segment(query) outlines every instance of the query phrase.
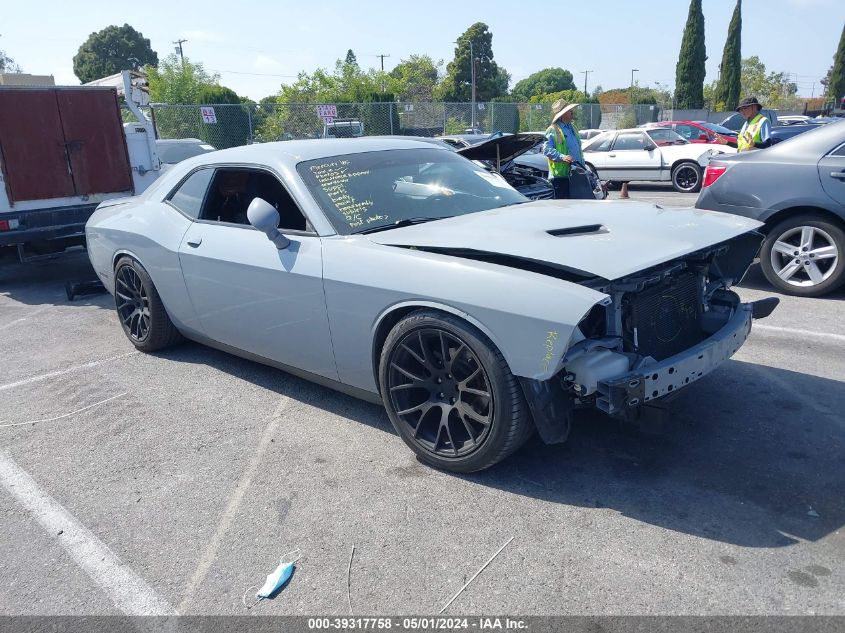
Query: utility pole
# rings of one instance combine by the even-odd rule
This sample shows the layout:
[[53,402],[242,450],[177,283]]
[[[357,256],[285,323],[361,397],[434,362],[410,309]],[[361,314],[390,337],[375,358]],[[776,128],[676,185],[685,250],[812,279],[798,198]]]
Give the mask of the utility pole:
[[184,60],[183,49],[182,44],[188,41],[187,39],[180,39],[171,43],[176,44],[176,50],[180,57],[182,65],[184,66]]
[[388,54],[377,54],[379,55],[375,55],[375,56],[380,58],[381,62],[381,71],[384,71],[384,59],[385,57],[389,57],[392,55]]
[[587,84],[588,74],[595,71],[592,70],[585,70],[580,73],[585,75],[584,84],[584,90],[585,98],[588,98],[587,88]]

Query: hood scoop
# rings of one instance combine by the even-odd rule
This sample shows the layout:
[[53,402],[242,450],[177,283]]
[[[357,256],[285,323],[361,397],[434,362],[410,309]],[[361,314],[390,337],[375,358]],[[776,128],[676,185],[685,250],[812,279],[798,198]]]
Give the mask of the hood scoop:
[[609,233],[608,229],[604,226],[600,224],[595,224],[591,225],[586,225],[562,228],[558,229],[552,229],[545,232],[554,237],[563,237],[593,234],[602,234]]

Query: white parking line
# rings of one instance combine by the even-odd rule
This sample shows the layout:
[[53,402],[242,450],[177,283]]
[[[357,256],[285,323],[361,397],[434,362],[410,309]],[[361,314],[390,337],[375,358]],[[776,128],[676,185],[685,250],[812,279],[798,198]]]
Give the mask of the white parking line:
[[70,367],[65,369],[47,373],[20,380],[12,383],[8,383],[0,386],[0,391],[6,390],[60,376],[69,373],[89,368],[114,361],[140,353],[136,351],[132,351],[124,354],[87,363]]
[[761,324],[755,322],[752,327],[752,331],[757,330],[794,335],[795,336],[804,336],[817,339],[830,341],[845,342],[845,335],[807,330],[795,328],[791,328]]
[[181,611],[190,603],[196,590],[200,586],[215,560],[224,538],[234,519],[267,449],[277,430],[280,417],[292,402],[290,398],[283,396],[275,409],[269,422],[262,435],[257,448],[250,460],[226,506],[217,527],[202,556],[193,575],[189,581],[179,608]]
[[6,489],[42,526],[49,535],[57,540],[73,559],[108,596],[117,608],[127,615],[177,615],[176,611],[143,580],[126,565],[95,535],[79,522],[60,504],[39,487],[34,480],[9,457],[0,450],[0,481]]

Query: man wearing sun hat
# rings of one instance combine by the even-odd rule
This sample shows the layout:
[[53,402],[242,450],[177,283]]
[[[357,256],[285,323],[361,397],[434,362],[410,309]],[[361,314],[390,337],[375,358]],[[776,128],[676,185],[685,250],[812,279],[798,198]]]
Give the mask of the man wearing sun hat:
[[555,198],[568,198],[570,169],[573,162],[583,162],[580,137],[572,124],[574,116],[574,111],[578,104],[570,104],[560,98],[552,104],[552,123],[545,132],[546,140],[543,151],[548,160],[549,168],[549,178],[554,188]]
[[770,146],[770,121],[760,113],[762,106],[753,95],[742,100],[736,109],[746,120],[737,138],[737,148],[739,152],[765,148]]

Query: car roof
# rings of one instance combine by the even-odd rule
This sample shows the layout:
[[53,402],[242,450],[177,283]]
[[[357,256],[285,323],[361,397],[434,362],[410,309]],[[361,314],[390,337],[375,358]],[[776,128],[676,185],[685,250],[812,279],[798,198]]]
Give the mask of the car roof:
[[208,161],[216,163],[265,162],[269,163],[282,162],[292,166],[299,162],[340,155],[394,149],[414,149],[439,147],[431,142],[395,137],[391,138],[379,137],[359,137],[357,138],[297,140],[281,141],[249,145],[220,150]]

